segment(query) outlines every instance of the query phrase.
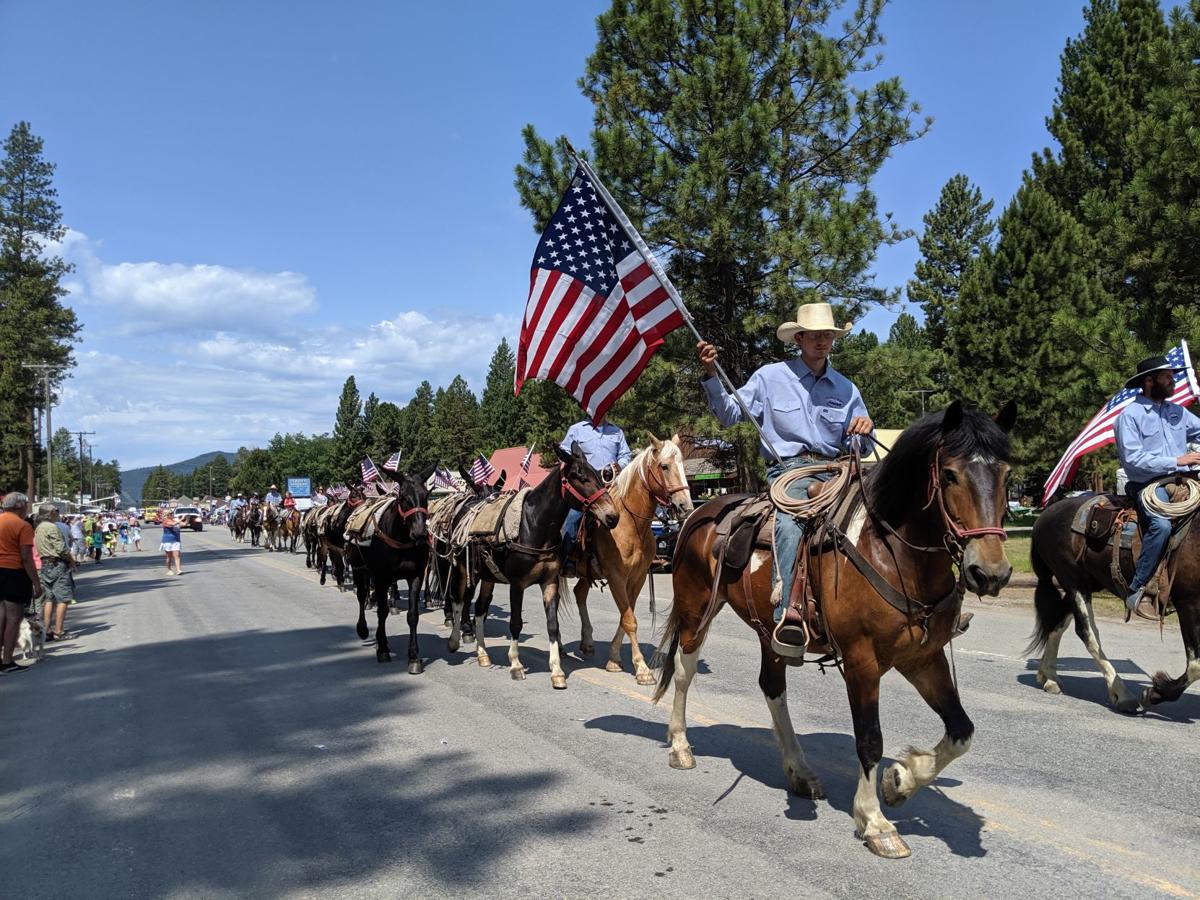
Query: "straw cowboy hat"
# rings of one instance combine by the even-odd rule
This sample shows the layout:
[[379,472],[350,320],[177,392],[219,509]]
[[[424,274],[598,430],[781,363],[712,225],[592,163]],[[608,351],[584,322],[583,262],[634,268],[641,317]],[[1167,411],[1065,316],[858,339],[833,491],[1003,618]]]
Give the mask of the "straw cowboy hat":
[[836,325],[833,318],[832,308],[829,303],[815,302],[799,305],[797,312],[797,321],[784,322],[777,329],[777,337],[785,343],[792,344],[797,333],[808,331],[829,331],[834,333],[837,338],[843,336],[852,330],[852,324],[848,323],[841,327]]

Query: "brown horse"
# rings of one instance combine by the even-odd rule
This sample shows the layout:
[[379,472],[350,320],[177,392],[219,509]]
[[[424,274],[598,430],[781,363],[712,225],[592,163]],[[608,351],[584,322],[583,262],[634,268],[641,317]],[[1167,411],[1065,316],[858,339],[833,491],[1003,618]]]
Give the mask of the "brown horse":
[[594,652],[592,628],[586,604],[590,582],[601,579],[606,581],[622,618],[611,643],[606,671],[621,672],[620,653],[625,636],[629,637],[637,684],[655,684],[655,678],[644,658],[638,640],[638,625],[634,608],[655,556],[656,542],[651,526],[658,506],[670,507],[681,521],[691,514],[693,506],[686,479],[678,434],[666,442],[649,433],[651,444],[634,458],[618,476],[610,488],[614,503],[621,513],[619,523],[612,529],[592,528],[589,533],[599,564],[599,571],[588,570],[593,562],[583,553],[576,571],[581,576],[573,587],[581,621],[580,654],[588,658]]
[[[969,748],[974,726],[963,709],[944,649],[956,626],[964,587],[978,594],[997,594],[1012,573],[1003,548],[1002,520],[1010,450],[1007,433],[1015,419],[1015,407],[1008,403],[995,420],[956,401],[942,413],[932,413],[908,428],[862,486],[865,498],[833,550],[815,550],[808,567],[813,589],[819,599],[830,646],[841,655],[861,770],[852,810],[858,833],[872,852],[889,859],[907,856],[910,850],[880,809],[876,781],[883,750],[878,708],[881,676],[895,667],[944,721],[945,735],[932,751],[912,749],[883,774],[883,800],[894,807],[905,801]],[[696,764],[686,736],[686,700],[707,628],[706,609],[717,574],[713,550],[715,527],[702,506],[680,533],[674,560],[674,602],[659,655],[665,661],[654,699],[661,698],[673,681],[675,693],[668,735],[671,767],[689,769]],[[786,662],[771,648],[771,553],[760,549],[749,562],[745,578],[718,584],[717,604],[726,603],[759,635],[761,659],[759,682],[771,714],[789,785],[795,793],[817,799],[825,796],[797,741],[786,704]]]
[[[1119,712],[1132,713],[1138,711],[1139,699],[1133,696],[1103,652],[1092,608],[1092,594],[1103,589],[1123,598],[1127,591],[1115,585],[1111,570],[1112,545],[1109,540],[1098,546],[1071,531],[1077,508],[1091,496],[1085,495],[1056,502],[1038,517],[1031,536],[1031,562],[1038,581],[1035,591],[1036,628],[1028,651],[1043,650],[1037,676],[1046,693],[1061,694],[1057,671],[1058,646],[1067,628],[1072,624],[1106,681],[1109,700]],[[1177,678],[1158,671],[1140,698],[1140,705],[1147,709],[1160,702],[1178,700],[1190,684],[1200,679],[1200,534],[1194,522],[1167,564],[1168,599],[1178,613],[1187,663],[1184,673]],[[1141,548],[1136,540],[1133,548],[1135,555]]]
[[284,509],[282,513],[281,533],[280,537],[281,543],[280,550],[285,549],[289,552],[295,554],[301,531],[302,513],[297,509],[293,507]]

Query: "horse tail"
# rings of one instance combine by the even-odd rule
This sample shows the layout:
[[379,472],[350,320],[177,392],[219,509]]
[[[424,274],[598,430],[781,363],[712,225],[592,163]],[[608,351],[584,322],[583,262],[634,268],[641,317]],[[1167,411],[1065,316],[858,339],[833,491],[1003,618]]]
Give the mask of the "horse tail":
[[656,703],[662,698],[673,679],[675,667],[675,659],[680,640],[680,623],[677,604],[673,604],[664,629],[663,636],[652,658],[651,668],[662,668],[652,698],[652,702]]
[[1032,567],[1037,579],[1034,596],[1034,603],[1036,616],[1035,627],[1030,643],[1024,652],[1028,654],[1043,651],[1051,634],[1060,624],[1066,615],[1073,611],[1067,597],[1054,583],[1052,569],[1041,555],[1037,540],[1031,540],[1030,554]]

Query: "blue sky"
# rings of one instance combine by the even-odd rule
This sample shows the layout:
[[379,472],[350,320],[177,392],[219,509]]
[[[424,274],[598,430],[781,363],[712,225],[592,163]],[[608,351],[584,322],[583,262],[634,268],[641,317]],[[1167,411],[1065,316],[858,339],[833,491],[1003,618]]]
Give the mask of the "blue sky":
[[[591,0],[459,4],[264,2],[161,3],[0,0],[0,33],[7,35],[0,63],[0,130],[24,118],[45,141],[70,234],[60,251],[77,265],[70,301],[85,326],[76,369],[55,412],[55,424],[97,431],[96,452],[128,466],[174,461],[207,450],[265,443],[276,431],[328,431],[343,378],[355,373],[361,389],[403,404],[423,377],[442,385],[460,372],[478,389],[498,338],[515,335],[536,237],[511,185],[524,122],[586,145],[592,111],[575,84],[595,40],[594,17],[607,3]],[[1082,28],[1082,0],[1020,0],[991,4],[927,0],[896,0],[884,14],[884,75],[897,74],[934,124],[928,136],[898,151],[875,182],[880,208],[916,229],[947,178],[963,171],[1003,208],[1033,153],[1050,142],[1043,123],[1053,101],[1062,46]],[[874,269],[879,284],[903,285],[918,253],[914,240],[882,250]],[[862,325],[884,335],[897,313],[878,309]]]

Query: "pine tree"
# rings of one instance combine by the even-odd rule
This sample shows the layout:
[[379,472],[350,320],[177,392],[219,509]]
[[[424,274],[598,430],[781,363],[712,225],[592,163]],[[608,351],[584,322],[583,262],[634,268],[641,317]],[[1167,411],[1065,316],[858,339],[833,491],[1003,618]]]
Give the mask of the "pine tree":
[[[171,474],[160,464],[149,474],[143,484],[140,505],[147,506],[154,506],[172,496],[172,487]],[[103,481],[100,477],[97,481]]]
[[9,446],[0,455],[0,487],[17,487],[23,480],[11,448],[30,443],[31,409],[44,405],[39,376],[21,367],[22,361],[55,365],[51,378],[52,389],[57,389],[73,361],[71,347],[79,328],[74,313],[61,302],[67,291],[61,282],[72,268],[60,258],[43,254],[46,244],[62,240],[66,232],[52,179],[55,166],[42,158],[43,141],[32,133],[27,121],[15,125],[3,145],[4,157],[0,162],[0,441]]
[[246,492],[247,496],[253,491],[263,496],[271,484],[278,484],[280,480],[280,473],[270,452],[264,449],[253,449],[244,459],[233,482],[234,490]]
[[515,356],[506,339],[502,339],[491,359],[479,410],[482,450],[490,454],[494,449],[518,445],[522,438],[521,401],[514,393],[515,367]]
[[219,453],[210,463],[209,468],[211,475],[212,492],[216,496],[223,496],[228,493],[232,471],[228,460],[223,453]]
[[402,408],[399,420],[399,446],[406,471],[419,471],[438,461],[434,449],[432,437],[432,418],[435,398],[431,384],[425,379],[417,388],[412,399]]
[[445,389],[439,389],[434,400],[431,425],[432,433],[432,444],[435,458],[439,463],[452,469],[469,463],[482,448],[478,401],[466,382],[461,376],[457,375]]
[[373,460],[380,466],[397,450],[402,452],[401,466],[406,468],[409,462],[402,449],[402,410],[390,401],[381,401],[377,406],[370,420],[369,431],[369,449]]
[[[333,453],[331,478],[348,483],[355,483],[361,479],[360,464],[365,454],[368,440],[363,421],[361,400],[353,374],[345,380],[339,401],[333,433]],[[240,471],[238,481],[242,484]]]
[[946,340],[946,313],[958,300],[965,270],[991,240],[995,225],[990,218],[993,201],[983,201],[981,191],[970,183],[964,174],[955,174],[942,188],[935,206],[923,217],[924,230],[918,242],[922,257],[916,265],[914,279],[907,283],[908,298],[920,304],[924,314],[924,329],[929,345],[937,350],[943,348]]
[[[998,222],[999,237],[994,249],[985,247],[977,263],[970,267],[962,286],[961,302],[952,307],[947,321],[952,382],[962,396],[996,410],[1008,400],[1016,401],[1020,413],[1014,430],[1016,469],[1032,483],[1040,483],[1086,419],[1105,400],[1111,386],[1097,383],[1073,343],[1063,340],[1078,321],[1093,317],[1112,300],[1104,291],[1094,265],[1097,248],[1086,232],[1029,174]],[[1080,411],[1075,417],[1065,411]]]

